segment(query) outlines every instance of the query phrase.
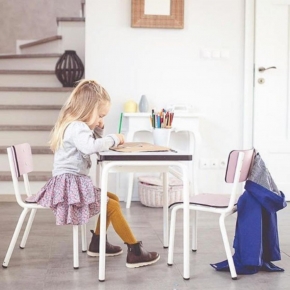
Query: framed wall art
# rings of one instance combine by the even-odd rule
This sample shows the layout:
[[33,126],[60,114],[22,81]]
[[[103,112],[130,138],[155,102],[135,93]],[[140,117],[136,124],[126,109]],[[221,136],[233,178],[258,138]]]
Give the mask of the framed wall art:
[[132,0],[131,5],[131,27],[136,28],[165,28],[182,29],[184,26],[184,0]]

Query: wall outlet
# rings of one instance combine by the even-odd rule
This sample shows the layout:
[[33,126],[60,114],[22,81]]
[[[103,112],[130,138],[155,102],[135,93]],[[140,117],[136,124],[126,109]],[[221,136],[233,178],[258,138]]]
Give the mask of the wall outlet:
[[200,161],[200,168],[202,169],[206,169],[210,168],[210,160],[205,158],[201,158]]
[[227,160],[223,159],[222,158],[219,162],[219,167],[222,168],[226,168],[227,164]]
[[227,165],[227,160],[223,159],[219,159],[215,158],[211,159],[207,158],[201,158],[199,162],[199,167],[202,169],[225,169]]
[[214,169],[219,167],[219,160],[217,159],[211,159],[210,162],[210,168]]

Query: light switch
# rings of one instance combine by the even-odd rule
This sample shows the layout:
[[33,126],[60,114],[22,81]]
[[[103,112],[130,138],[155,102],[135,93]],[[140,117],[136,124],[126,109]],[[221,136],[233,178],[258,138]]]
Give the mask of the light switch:
[[229,50],[227,49],[222,49],[221,52],[221,58],[228,59],[230,56]]
[[201,57],[204,58],[208,59],[211,58],[211,51],[207,49],[202,49],[201,52]]
[[221,57],[221,54],[219,50],[212,50],[211,54],[212,58],[217,59]]

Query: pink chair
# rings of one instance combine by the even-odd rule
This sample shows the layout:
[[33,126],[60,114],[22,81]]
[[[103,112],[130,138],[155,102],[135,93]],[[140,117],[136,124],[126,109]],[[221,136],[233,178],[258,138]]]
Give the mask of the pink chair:
[[[192,251],[197,251],[197,225],[196,212],[199,211],[210,212],[219,214],[219,225],[229,266],[232,279],[236,280],[237,276],[235,266],[233,260],[225,225],[225,218],[230,215],[236,212],[236,202],[239,189],[239,183],[246,181],[250,170],[255,151],[253,148],[249,150],[235,150],[230,152],[225,177],[225,182],[233,184],[231,193],[228,195],[223,194],[207,193],[198,194],[190,198],[190,210],[194,210],[192,224],[193,222],[192,243]],[[170,205],[172,210],[171,215],[170,231],[168,257],[168,264],[170,267],[173,263],[174,242],[176,222],[176,211],[183,208],[183,202],[178,202]]]
[[[35,203],[25,203],[22,199],[19,188],[19,180],[22,175],[23,178],[26,195],[31,196],[31,192],[30,185],[28,177],[28,173],[33,172],[33,163],[31,149],[30,145],[27,143],[16,145],[7,148],[8,157],[12,178],[16,199],[18,203],[23,209],[19,219],[12,238],[2,266],[3,268],[7,268],[16,243],[21,229],[26,216],[29,211],[31,211],[22,240],[20,244],[20,248],[24,250],[26,243],[27,239],[37,210],[45,210],[50,208],[43,207]],[[73,224],[73,265],[74,269],[79,269],[78,241],[78,226]],[[82,251],[85,252],[87,251],[86,233],[86,225],[81,225],[82,241]]]

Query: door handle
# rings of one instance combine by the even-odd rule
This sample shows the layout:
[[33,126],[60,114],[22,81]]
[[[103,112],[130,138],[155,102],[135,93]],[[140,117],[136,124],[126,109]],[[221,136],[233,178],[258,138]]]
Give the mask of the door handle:
[[278,69],[274,66],[266,68],[264,67],[259,67],[258,71],[262,73],[263,72],[270,69]]

